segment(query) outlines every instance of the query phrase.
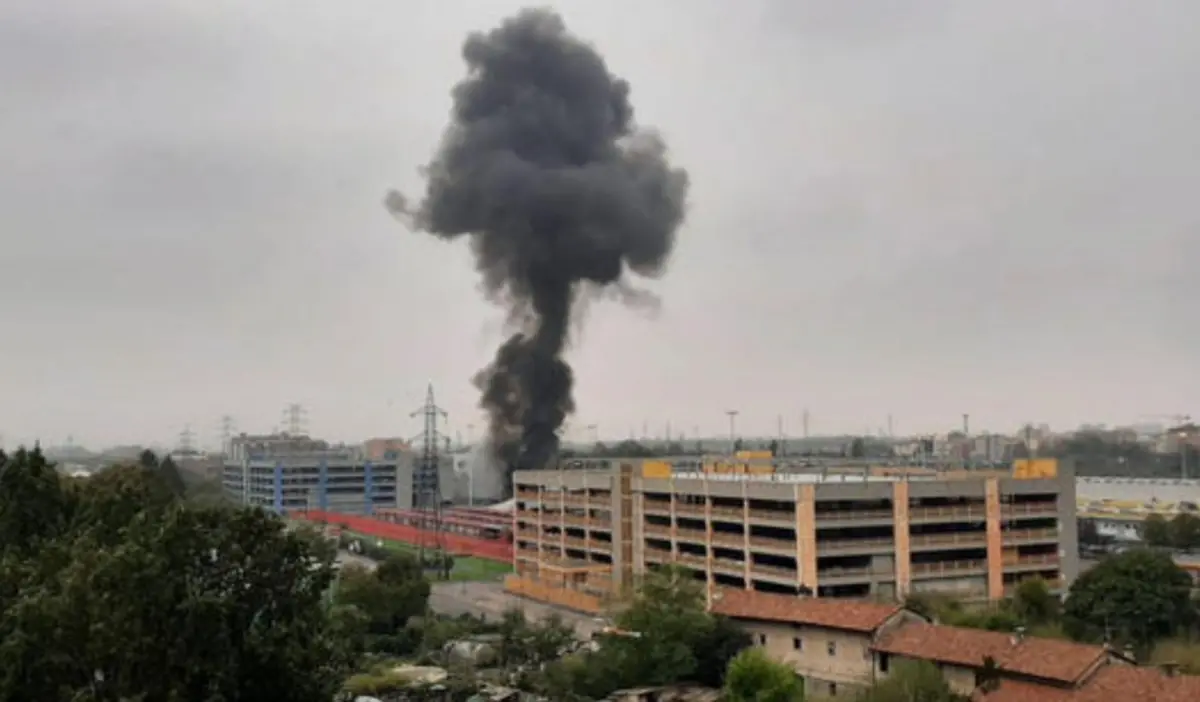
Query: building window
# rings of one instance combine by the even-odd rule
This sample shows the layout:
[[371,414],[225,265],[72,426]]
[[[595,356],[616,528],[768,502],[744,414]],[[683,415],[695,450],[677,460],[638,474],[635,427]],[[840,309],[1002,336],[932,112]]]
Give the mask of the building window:
[[837,683],[829,683],[829,697],[837,697]]
[[889,655],[885,653],[880,654],[879,661],[879,671],[884,674],[887,674],[889,670]]
[[758,634],[758,641],[760,645],[765,646],[767,643],[767,638],[766,634]]
[[801,638],[795,637],[793,640],[793,646],[794,650],[799,651],[803,651],[803,642]]
[[829,656],[836,656],[837,649],[836,648],[836,643],[831,641],[827,645],[827,651]]

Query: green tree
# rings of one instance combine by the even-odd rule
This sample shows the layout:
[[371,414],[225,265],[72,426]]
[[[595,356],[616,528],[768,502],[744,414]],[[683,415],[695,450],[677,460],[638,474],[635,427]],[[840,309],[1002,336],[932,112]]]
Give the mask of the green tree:
[[337,541],[328,537],[320,526],[307,522],[301,522],[292,527],[292,532],[295,537],[305,542],[309,551],[320,561],[331,563],[335,561],[338,550]]
[[728,702],[801,702],[804,698],[803,684],[790,667],[770,659],[762,649],[752,647],[744,650],[730,661],[725,678],[724,688],[725,698]]
[[730,659],[749,642],[729,621],[706,613],[703,585],[686,570],[667,568],[646,576],[629,605],[615,619],[615,633],[600,637],[599,651],[569,657],[547,668],[542,678],[541,691],[553,699],[571,700],[581,698],[600,699],[621,688],[672,684],[681,681],[695,681],[719,687]]
[[144,468],[151,469],[157,468],[159,464],[159,460],[154,452],[150,449],[146,449],[139,454],[138,465]]
[[849,457],[856,458],[861,458],[866,456],[866,445],[864,439],[857,437],[851,441],[848,450]]
[[575,641],[575,634],[556,613],[536,624],[529,622],[520,610],[513,609],[504,613],[499,628],[500,637],[498,655],[502,666],[519,666],[524,665],[539,668],[544,664],[559,658],[569,645]]
[[1172,545],[1172,536],[1169,524],[1163,516],[1158,514],[1151,514],[1146,517],[1142,524],[1141,531],[1142,540],[1147,546],[1158,547],[1166,547]]
[[407,629],[409,620],[425,613],[431,589],[417,560],[408,554],[392,554],[373,571],[357,565],[347,565],[342,568],[336,596],[337,604],[354,606],[365,615],[367,638],[364,644],[368,650],[384,652],[405,653],[415,644]]
[[1168,528],[1171,546],[1183,550],[1190,550],[1200,547],[1200,517],[1184,512],[1175,516],[1168,524]]
[[24,560],[17,576],[20,595],[0,601],[0,700],[194,700],[328,702],[336,692],[351,660],[322,598],[333,577],[332,567],[317,565],[302,541],[286,533],[278,519],[259,510],[193,510],[175,506],[162,513],[140,512],[125,526],[119,544],[107,545],[96,530],[86,529],[45,545],[35,559]]
[[740,626],[732,620],[724,616],[714,615],[712,619],[712,625],[706,636],[695,642],[694,650],[697,660],[697,671],[693,677],[696,682],[709,687],[717,688],[722,686],[725,672],[728,664],[737,654],[752,645],[751,636]]
[[186,484],[178,467],[170,456],[165,456],[158,465],[158,471],[161,476],[163,481],[175,496],[180,497],[184,496],[187,490]]
[[858,697],[858,702],[957,702],[961,701],[965,702],[965,698],[953,692],[939,670],[932,663],[922,661],[897,663],[890,675],[863,691]]
[[39,447],[29,450],[19,449],[11,456],[0,454],[0,553],[11,551],[28,554],[37,550],[42,543],[58,537],[66,529],[71,518],[71,499],[54,465],[47,461]]
[[156,468],[139,464],[111,466],[79,482],[77,488],[78,503],[75,528],[88,529],[104,544],[116,544],[122,537],[122,532],[138,515],[145,513],[160,515],[177,502],[177,498]]
[[692,678],[698,671],[697,644],[708,641],[714,628],[713,618],[706,613],[703,585],[687,571],[672,568],[647,576],[630,605],[615,618],[616,628],[634,635],[613,637],[606,641],[604,650],[621,662],[621,667],[628,685],[662,685]]
[[1018,585],[1011,602],[1012,611],[1027,624],[1033,626],[1050,623],[1058,619],[1059,611],[1059,600],[1052,592],[1044,579],[1035,577],[1024,580]]
[[1091,640],[1108,639],[1141,647],[1146,647],[1188,625],[1193,621],[1193,608],[1190,596],[1192,585],[1191,577],[1176,565],[1169,554],[1142,549],[1138,549],[1109,557],[1078,577],[1071,587],[1064,609],[1064,629],[1073,638]]

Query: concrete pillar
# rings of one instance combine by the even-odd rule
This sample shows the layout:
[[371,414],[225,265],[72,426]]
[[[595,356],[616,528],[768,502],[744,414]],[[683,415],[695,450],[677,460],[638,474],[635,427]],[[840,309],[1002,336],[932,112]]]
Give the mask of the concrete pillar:
[[811,483],[799,486],[796,513],[796,526],[798,553],[798,568],[800,575],[800,583],[811,590],[814,596],[818,593],[818,571],[815,502],[815,487]]
[[902,600],[909,594],[911,587],[911,548],[909,510],[910,500],[909,484],[907,480],[897,480],[893,485],[893,511],[896,593],[898,598]]
[[1001,600],[1004,596],[1004,585],[1003,576],[1004,562],[999,481],[994,477],[989,477],[985,484],[987,563],[987,579],[988,597],[992,600]]

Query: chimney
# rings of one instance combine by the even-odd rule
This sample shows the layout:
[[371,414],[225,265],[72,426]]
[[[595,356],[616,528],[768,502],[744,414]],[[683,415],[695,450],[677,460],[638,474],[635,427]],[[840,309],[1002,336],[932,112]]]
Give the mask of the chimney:
[[1178,673],[1180,667],[1178,663],[1172,662],[1164,662],[1160,667],[1164,675],[1168,677],[1175,677]]

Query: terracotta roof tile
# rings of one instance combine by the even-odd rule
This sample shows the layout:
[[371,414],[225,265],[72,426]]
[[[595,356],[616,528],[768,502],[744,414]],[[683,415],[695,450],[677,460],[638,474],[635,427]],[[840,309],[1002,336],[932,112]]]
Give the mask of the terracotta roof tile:
[[1184,675],[1168,676],[1156,668],[1151,668],[1113,665],[1100,669],[1069,702],[1118,702],[1122,700],[1136,700],[1140,702],[1195,702],[1200,699],[1200,676],[1190,676]]
[[1000,669],[1013,673],[1045,680],[1073,683],[1080,680],[1109,656],[1104,648],[1045,638],[1027,637],[1018,642],[1011,634],[913,622],[886,633],[875,644],[876,650],[910,658],[928,660],[967,667],[981,667],[986,657],[991,657]]
[[996,660],[1013,646],[1008,635],[995,632],[914,622],[906,624],[882,635],[875,645],[876,651],[912,658],[968,667],[982,667],[985,657],[991,657]]
[[1082,680],[1110,657],[1110,652],[1103,647],[1050,638],[1026,637],[1007,654],[997,660],[998,665],[1003,669],[1023,675],[1042,679],[1076,683]]
[[1179,676],[1169,677],[1156,668],[1142,668],[1124,665],[1104,666],[1078,688],[1061,688],[1029,682],[1008,680],[1001,682],[998,688],[988,693],[977,691],[972,698],[973,702],[1192,702],[1200,699],[1200,676]]
[[734,618],[802,624],[842,630],[869,633],[877,629],[903,609],[898,605],[850,599],[801,597],[745,590],[727,589],[719,592],[714,598],[712,609],[715,613]]
[[1029,682],[1009,680],[1000,681],[998,688],[986,693],[977,690],[971,698],[972,702],[1076,702],[1079,689],[1058,687]]

